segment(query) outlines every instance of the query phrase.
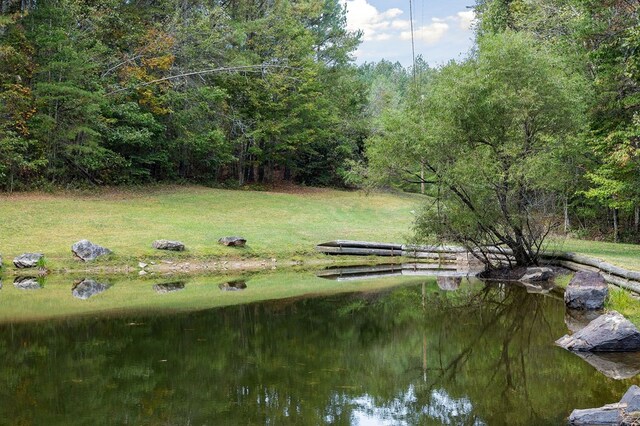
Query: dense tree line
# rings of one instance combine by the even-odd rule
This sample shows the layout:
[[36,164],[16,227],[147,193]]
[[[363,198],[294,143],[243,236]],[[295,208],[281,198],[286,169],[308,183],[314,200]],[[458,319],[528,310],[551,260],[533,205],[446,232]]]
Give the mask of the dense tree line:
[[557,230],[609,235],[615,240],[640,241],[640,2],[621,0],[594,1],[586,0],[479,0],[476,5],[476,44],[468,59],[436,69],[417,70],[401,103],[384,111],[367,142],[368,174],[380,182],[423,189],[432,200],[415,224],[420,239],[437,238],[476,247],[493,246],[510,248],[519,264],[534,264],[548,234]]
[[359,34],[346,31],[345,8],[338,0],[180,0],[140,1],[46,0],[40,1],[2,0],[0,19],[0,187],[9,190],[47,185],[87,184],[127,184],[176,179],[204,182],[272,182],[283,178],[318,185],[341,185],[345,161],[357,155],[367,132],[362,120],[366,97],[362,80],[357,77],[351,55],[359,43]]

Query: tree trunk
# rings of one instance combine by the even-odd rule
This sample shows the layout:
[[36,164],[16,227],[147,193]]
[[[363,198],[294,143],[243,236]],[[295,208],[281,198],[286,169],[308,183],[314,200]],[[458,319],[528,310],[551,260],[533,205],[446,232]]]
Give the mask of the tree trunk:
[[618,209],[614,207],[613,212],[613,217],[614,237],[614,242],[618,243],[619,241],[619,228],[618,213]]
[[421,161],[421,194],[423,195],[425,194],[425,190],[424,171],[424,161]]
[[640,205],[636,205],[634,211],[634,231],[637,235],[640,231]]
[[568,204],[568,196],[565,196],[564,201],[564,231],[566,234],[569,230],[571,226],[570,222]]

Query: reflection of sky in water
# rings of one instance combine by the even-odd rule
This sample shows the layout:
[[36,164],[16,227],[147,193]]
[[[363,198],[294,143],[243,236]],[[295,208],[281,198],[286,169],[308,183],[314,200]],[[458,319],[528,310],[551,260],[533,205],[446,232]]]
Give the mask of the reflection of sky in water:
[[[411,416],[410,412],[417,401],[414,388],[412,385],[388,406],[376,406],[374,399],[367,395],[352,399],[349,404],[353,406],[351,423],[360,426],[385,425],[408,425],[406,418]],[[473,406],[468,398],[455,399],[449,396],[444,389],[432,390],[429,404],[421,409],[421,413],[445,425],[465,423],[480,426],[485,424],[482,420],[475,418],[471,424],[473,413]],[[330,415],[325,421],[330,422],[333,420]]]

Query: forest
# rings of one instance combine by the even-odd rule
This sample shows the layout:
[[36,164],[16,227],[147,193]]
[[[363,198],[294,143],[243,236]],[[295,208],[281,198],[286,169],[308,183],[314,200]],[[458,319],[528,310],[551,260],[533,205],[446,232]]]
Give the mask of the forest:
[[570,232],[577,236],[640,242],[640,2],[632,0],[476,0],[475,46],[465,60],[435,67],[419,55],[410,68],[387,61],[357,65],[353,56],[363,34],[347,31],[345,5],[336,0],[2,0],[0,19],[0,187],[5,191],[144,184],[158,182],[190,182],[230,188],[286,181],[307,185],[349,188],[376,186],[425,193],[433,202],[417,218],[419,232],[475,246],[491,243],[523,248],[519,263],[531,263],[540,243],[549,232]]

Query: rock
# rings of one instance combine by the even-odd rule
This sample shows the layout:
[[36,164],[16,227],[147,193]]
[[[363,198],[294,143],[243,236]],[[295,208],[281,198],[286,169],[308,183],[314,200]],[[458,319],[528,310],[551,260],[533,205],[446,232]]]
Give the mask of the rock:
[[569,417],[569,424],[577,426],[585,426],[604,425],[629,426],[638,424],[637,422],[640,418],[640,389],[637,385],[632,385],[623,396],[619,403],[613,404],[609,404],[599,408],[590,409],[574,410]]
[[529,267],[525,269],[525,273],[521,276],[519,280],[525,282],[529,282],[548,281],[554,277],[554,273],[553,269],[545,267]]
[[35,277],[16,277],[14,280],[14,286],[19,289],[26,290],[35,290],[43,288]]
[[598,272],[578,271],[571,280],[565,291],[564,300],[568,308],[575,309],[596,310],[603,309],[605,301],[608,295],[608,286],[604,279]]
[[242,237],[235,236],[232,236],[228,237],[224,237],[219,239],[218,242],[226,246],[232,246],[241,247],[245,246],[246,242],[246,239]]
[[636,352],[600,352],[596,353],[590,352],[575,352],[575,354],[584,360],[605,376],[615,380],[620,380],[629,379],[640,374],[640,353]]
[[166,240],[162,240],[157,240],[152,243],[152,247],[159,250],[184,251],[186,246],[181,242],[177,241]]
[[138,272],[139,276],[143,276],[147,274],[148,273],[144,270],[142,270]]
[[590,323],[586,327],[571,335],[566,335],[556,341],[556,344],[568,350],[575,351],[612,352],[628,352],[640,350],[640,333],[636,327],[622,315],[615,311],[612,311],[597,318]]
[[142,268],[143,269],[147,267],[149,265],[143,262],[139,262],[138,264],[139,268]]
[[454,291],[458,289],[462,281],[462,277],[438,276],[437,275],[436,280],[437,284],[440,289],[446,291]]
[[244,281],[234,281],[230,282],[219,284],[219,288],[223,291],[238,291],[243,290],[247,288],[246,282]]
[[164,294],[177,291],[182,290],[185,288],[185,284],[182,282],[173,282],[169,283],[165,283],[154,285],[153,288],[156,292],[160,294]]
[[40,253],[25,253],[13,259],[14,265],[18,268],[30,268],[38,266],[39,261],[44,258],[44,255]]
[[618,425],[618,418],[620,414],[620,409],[619,404],[612,404],[599,408],[574,410],[569,417],[569,424],[577,426],[611,425]]
[[77,242],[72,246],[72,250],[73,254],[84,261],[90,261],[94,260],[99,257],[105,255],[113,253],[108,249],[98,245],[94,244],[89,241],[85,239]]
[[72,290],[72,295],[76,298],[83,300],[85,300],[93,296],[103,292],[107,290],[110,286],[106,284],[103,284],[91,279],[84,279],[79,283],[74,286]]
[[567,309],[565,312],[565,323],[567,327],[571,333],[575,333],[580,330],[586,327],[589,323],[597,318],[602,314],[600,311],[588,310],[583,310]]

